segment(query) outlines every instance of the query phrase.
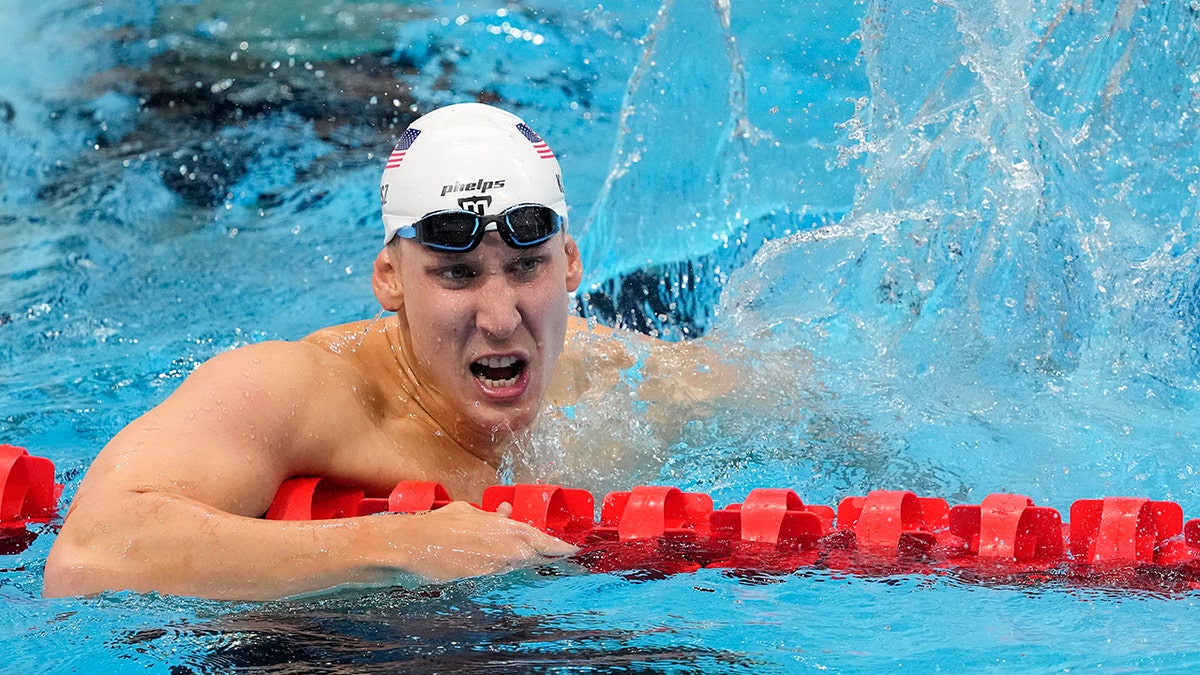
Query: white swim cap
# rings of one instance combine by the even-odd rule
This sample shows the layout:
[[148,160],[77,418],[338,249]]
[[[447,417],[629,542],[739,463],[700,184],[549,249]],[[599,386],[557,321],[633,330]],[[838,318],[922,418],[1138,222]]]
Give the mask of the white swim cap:
[[402,135],[390,156],[383,172],[380,190],[386,245],[398,230],[433,212],[445,210],[467,210],[483,215],[497,214],[514,205],[532,203],[548,206],[566,221],[567,211],[560,167],[548,145],[516,115],[485,104],[465,103],[437,109],[415,120]]

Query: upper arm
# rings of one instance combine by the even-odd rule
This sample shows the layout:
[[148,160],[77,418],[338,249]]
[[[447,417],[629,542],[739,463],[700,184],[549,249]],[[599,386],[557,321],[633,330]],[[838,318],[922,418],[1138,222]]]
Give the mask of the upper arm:
[[587,320],[569,315],[564,348],[556,364],[554,376],[546,394],[546,399],[554,405],[573,405],[586,395],[607,392],[619,381],[622,371],[635,365],[637,360],[623,340],[625,335],[607,327],[590,324]]
[[[726,358],[703,339],[668,342],[640,334],[593,325],[578,317],[571,317],[568,327],[566,346],[556,376],[556,386],[551,389],[553,401],[557,403],[576,401],[589,389],[607,390],[619,380],[622,371],[636,367],[639,372],[638,398],[660,406],[677,407],[682,415],[682,406],[699,401],[711,400],[732,390],[737,374]],[[563,395],[564,390],[574,395]]]
[[79,489],[75,505],[106,499],[123,492],[168,492],[199,501],[219,510],[254,517],[265,511],[281,481],[303,470],[319,470],[330,435],[316,399],[347,390],[329,381],[343,376],[321,362],[333,356],[309,344],[280,342],[253,345],[219,355],[195,370],[173,395],[119,432],[97,457]]

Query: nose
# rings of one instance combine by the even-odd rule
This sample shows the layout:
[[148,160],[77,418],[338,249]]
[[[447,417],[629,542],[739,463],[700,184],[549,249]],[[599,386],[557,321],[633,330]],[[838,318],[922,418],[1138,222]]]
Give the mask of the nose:
[[518,293],[504,274],[491,274],[487,283],[483,285],[477,300],[476,317],[476,325],[487,337],[497,340],[504,340],[512,335],[521,322],[521,316],[518,306]]

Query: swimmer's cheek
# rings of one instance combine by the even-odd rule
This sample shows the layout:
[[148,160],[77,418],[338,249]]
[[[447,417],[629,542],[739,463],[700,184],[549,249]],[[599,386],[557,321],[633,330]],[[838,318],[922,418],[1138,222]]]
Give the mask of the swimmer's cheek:
[[503,515],[483,511],[463,502],[457,502],[424,514],[384,516],[376,517],[382,521],[391,521],[382,539],[386,549],[381,556],[382,566],[433,581],[443,581],[490,574],[543,563],[553,559],[572,555],[577,551],[576,547],[539,531],[527,524],[511,520]]

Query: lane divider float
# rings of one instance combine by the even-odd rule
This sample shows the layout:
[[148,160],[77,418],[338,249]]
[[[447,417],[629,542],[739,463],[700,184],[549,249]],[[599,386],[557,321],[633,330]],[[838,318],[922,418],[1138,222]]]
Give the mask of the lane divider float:
[[[596,519],[595,499],[589,491],[553,485],[520,484],[487,487],[478,507],[494,513],[507,503],[512,517],[582,548],[574,559],[591,570],[635,575],[680,573],[706,567],[736,570],[740,574],[785,574],[812,567],[858,574],[954,574],[973,580],[1021,584],[1056,582],[1165,591],[1200,590],[1200,519],[1186,520],[1179,503],[1135,497],[1110,497],[1078,500],[1071,505],[1066,522],[1054,508],[1035,505],[1030,497],[1012,494],[989,494],[980,504],[950,506],[946,501],[901,490],[882,490],[843,498],[836,508],[806,503],[791,489],[755,488],[742,501],[717,509],[711,496],[668,486],[642,486],[604,496]],[[441,508],[453,500],[444,487],[435,482],[403,481],[385,497],[367,496],[363,489],[323,478],[296,477],[283,482],[264,517],[279,520],[320,520],[388,513],[419,513]],[[62,490],[52,462],[13,445],[0,445],[0,555],[20,553],[38,536],[26,525],[53,521]]]
[[[783,573],[813,567],[871,574],[955,573],[970,579],[1022,584],[1052,581],[1167,591],[1200,589],[1200,519],[1185,520],[1178,503],[1126,497],[1078,500],[1071,505],[1068,522],[1053,508],[1035,505],[1030,497],[1012,494],[990,494],[980,504],[951,506],[941,498],[920,497],[911,491],[878,490],[842,499],[837,507],[807,504],[791,489],[762,488],[752,489],[744,501],[716,509],[710,496],[667,486],[638,486],[627,492],[609,493],[602,502],[597,522],[593,497],[588,491],[552,485],[526,484],[488,487],[478,507],[492,512],[509,503],[512,517],[581,547],[576,559],[593,571],[674,573],[707,567]],[[387,498],[366,498],[361,490],[324,479],[300,478],[284,482],[267,518],[323,519],[388,512],[415,513],[441,508],[451,499],[438,483],[400,482]]]
[[52,462],[45,458],[30,455],[26,449],[0,443],[0,555],[9,555],[19,553],[27,549],[38,535],[27,528],[27,524],[35,522],[47,522],[56,515],[57,504],[63,487],[55,482],[55,468]]

